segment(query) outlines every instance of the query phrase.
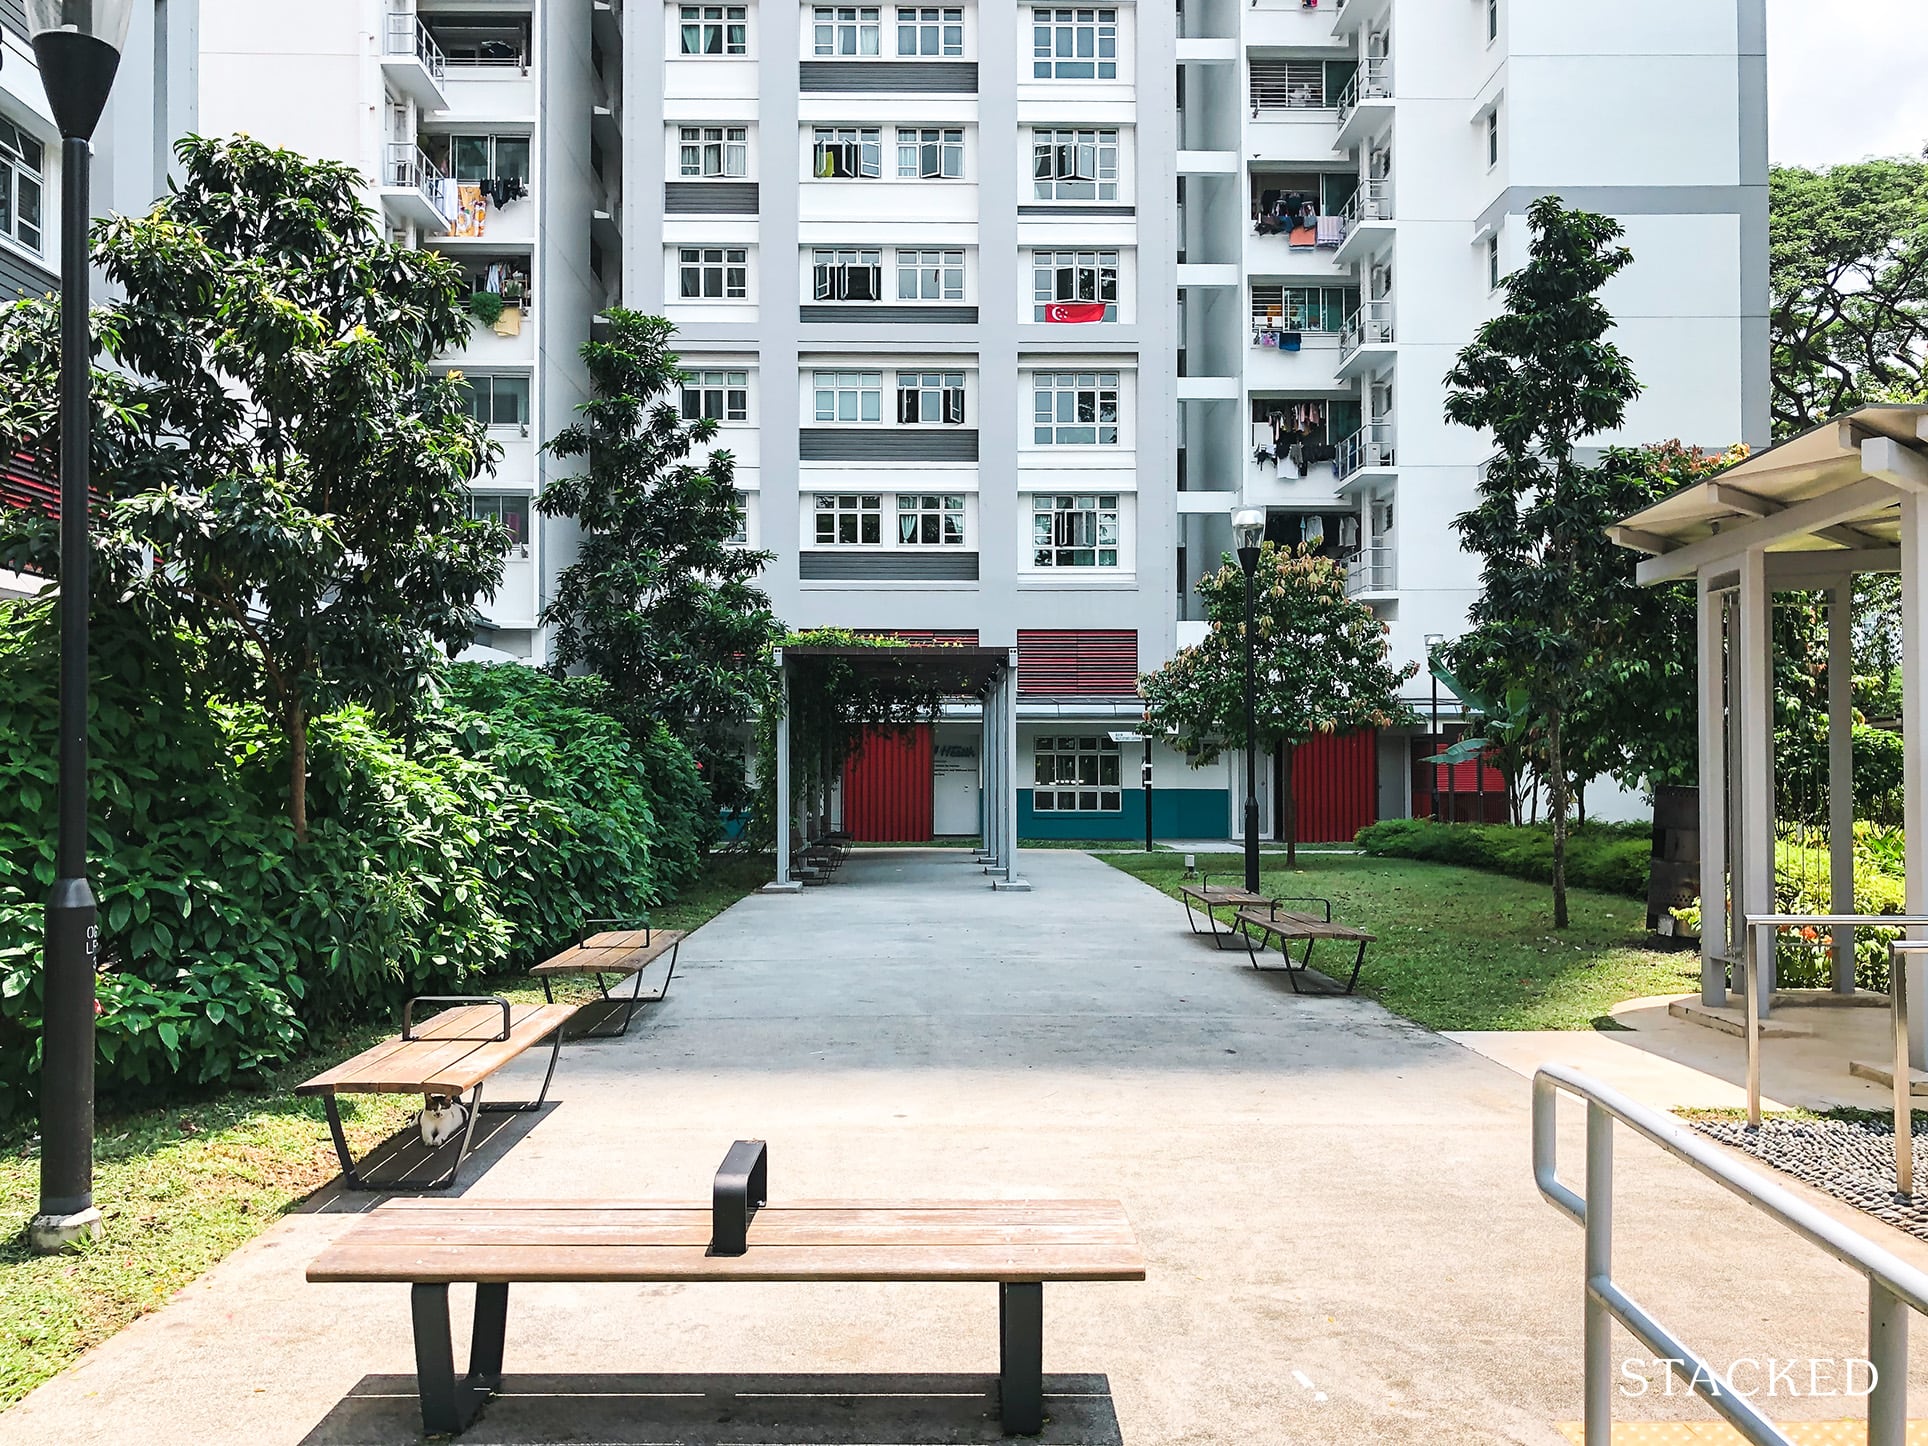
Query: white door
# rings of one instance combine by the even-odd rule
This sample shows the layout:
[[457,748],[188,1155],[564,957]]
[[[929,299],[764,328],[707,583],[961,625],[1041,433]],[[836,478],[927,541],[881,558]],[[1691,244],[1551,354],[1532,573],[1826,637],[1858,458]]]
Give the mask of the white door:
[[933,747],[933,833],[938,836],[970,836],[980,833],[980,733],[972,728],[938,728]]
[[[1231,774],[1230,794],[1232,811],[1229,828],[1231,838],[1243,841],[1246,792],[1246,765],[1244,751],[1235,751],[1226,755]],[[1272,758],[1263,754],[1258,758],[1257,777],[1260,826],[1260,838],[1271,838],[1274,832],[1272,819],[1273,813]]]

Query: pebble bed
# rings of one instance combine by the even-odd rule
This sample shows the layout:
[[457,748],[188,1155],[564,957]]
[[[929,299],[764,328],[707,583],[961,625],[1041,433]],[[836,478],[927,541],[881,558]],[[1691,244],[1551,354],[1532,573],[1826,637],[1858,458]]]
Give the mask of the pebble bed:
[[1918,1194],[1910,1198],[1896,1194],[1894,1186],[1894,1132],[1891,1122],[1832,1119],[1765,1119],[1758,1130],[1749,1129],[1742,1120],[1689,1119],[1697,1131],[1748,1154],[1909,1234],[1928,1241],[1928,1138],[1917,1111],[1914,1138]]

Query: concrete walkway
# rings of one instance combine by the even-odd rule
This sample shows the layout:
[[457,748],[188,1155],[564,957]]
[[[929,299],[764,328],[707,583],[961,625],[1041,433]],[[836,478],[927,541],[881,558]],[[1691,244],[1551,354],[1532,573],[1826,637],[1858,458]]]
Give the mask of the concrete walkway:
[[[775,1197],[1117,1196],[1127,1204],[1151,1262],[1148,1282],[1046,1289],[1047,1442],[1147,1446],[1169,1443],[1560,1443],[1579,1410],[1581,1233],[1539,1200],[1529,1177],[1527,1083],[1513,1071],[1358,999],[1303,998],[1188,933],[1180,905],[1076,852],[1027,853],[1032,894],[994,894],[959,851],[864,851],[828,886],[794,897],[750,897],[690,940],[673,994],[624,1041],[565,1049],[552,1110],[517,1122],[481,1156],[468,1195],[706,1199],[712,1171],[733,1137],[767,1138]],[[995,1441],[995,1294],[988,1286],[517,1287],[510,1300],[507,1392],[464,1437],[468,1442],[930,1443]],[[303,1267],[363,1203],[323,1197],[0,1417],[0,1444],[375,1443],[417,1439],[406,1290],[305,1284]],[[1618,1266],[1635,1296],[1717,1362],[1859,1355],[1865,1294],[1858,1281],[1649,1147],[1622,1143]],[[1705,1418],[1648,1368],[1652,1387],[1628,1418]],[[1852,1403],[1798,1398],[1777,1412],[1788,1419],[1852,1416]]]

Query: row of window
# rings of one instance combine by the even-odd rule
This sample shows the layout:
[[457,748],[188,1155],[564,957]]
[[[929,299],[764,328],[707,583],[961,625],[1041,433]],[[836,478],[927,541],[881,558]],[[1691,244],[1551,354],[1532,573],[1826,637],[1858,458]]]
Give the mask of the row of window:
[[[1032,565],[1039,569],[1116,569],[1119,565],[1121,538],[1119,495],[1095,494],[1039,494],[1032,497]],[[814,496],[812,537],[819,548],[883,547],[888,493],[821,493]],[[962,494],[899,494],[892,499],[896,521],[895,544],[907,547],[965,547],[967,542],[965,500]]]
[[[812,249],[811,297],[817,302],[962,302],[967,300],[965,254],[962,249],[827,247]],[[1038,250],[1031,253],[1035,321],[1050,321],[1052,308],[1068,303],[1102,305],[1102,313],[1091,320],[1116,321],[1119,296],[1119,251],[1106,249],[1084,250]],[[682,300],[749,300],[748,247],[678,247],[678,297]],[[885,287],[885,255],[891,255],[895,293]]]
[[[1118,446],[1121,438],[1121,378],[1118,372],[1051,371],[1032,374],[1033,446]],[[894,373],[892,418],[899,425],[961,426],[968,423],[965,380],[963,371],[899,370]],[[885,417],[885,373],[881,370],[818,370],[812,373],[813,419],[818,424],[837,426],[883,425]],[[681,394],[681,414],[685,420],[713,420],[724,424],[749,422],[748,372],[718,369],[685,373]]]
[[[1119,195],[1119,131],[1099,128],[1034,128],[1031,133],[1033,199],[1041,201],[1116,201]],[[690,125],[677,127],[677,175],[684,180],[737,180],[750,176],[750,142],[748,125]],[[817,126],[812,128],[811,177],[817,179],[860,180],[885,178],[884,126]],[[894,128],[895,159],[889,175],[898,180],[953,180],[966,178],[964,128],[908,126]]]
[[[884,55],[886,34],[894,34],[894,54],[900,58],[961,57],[965,54],[964,12],[961,7],[896,6],[888,30],[883,6],[819,6],[812,9],[811,54],[818,58],[864,58]],[[1112,80],[1118,77],[1119,41],[1118,12],[1115,8],[1034,7],[1031,11],[1031,60],[1034,79]],[[685,56],[746,57],[750,51],[748,6],[691,4],[680,6],[680,53]]]

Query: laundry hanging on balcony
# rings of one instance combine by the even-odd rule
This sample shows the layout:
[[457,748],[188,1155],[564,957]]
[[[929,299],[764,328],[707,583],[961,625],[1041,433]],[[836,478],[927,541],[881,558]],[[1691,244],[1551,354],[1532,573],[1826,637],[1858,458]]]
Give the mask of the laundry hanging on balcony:
[[477,238],[485,235],[488,209],[488,201],[480,184],[462,183],[457,186],[457,213],[451,233],[456,237]]
[[496,209],[500,209],[515,201],[522,199],[528,195],[527,181],[515,176],[500,176],[485,179],[481,184],[481,190]]

